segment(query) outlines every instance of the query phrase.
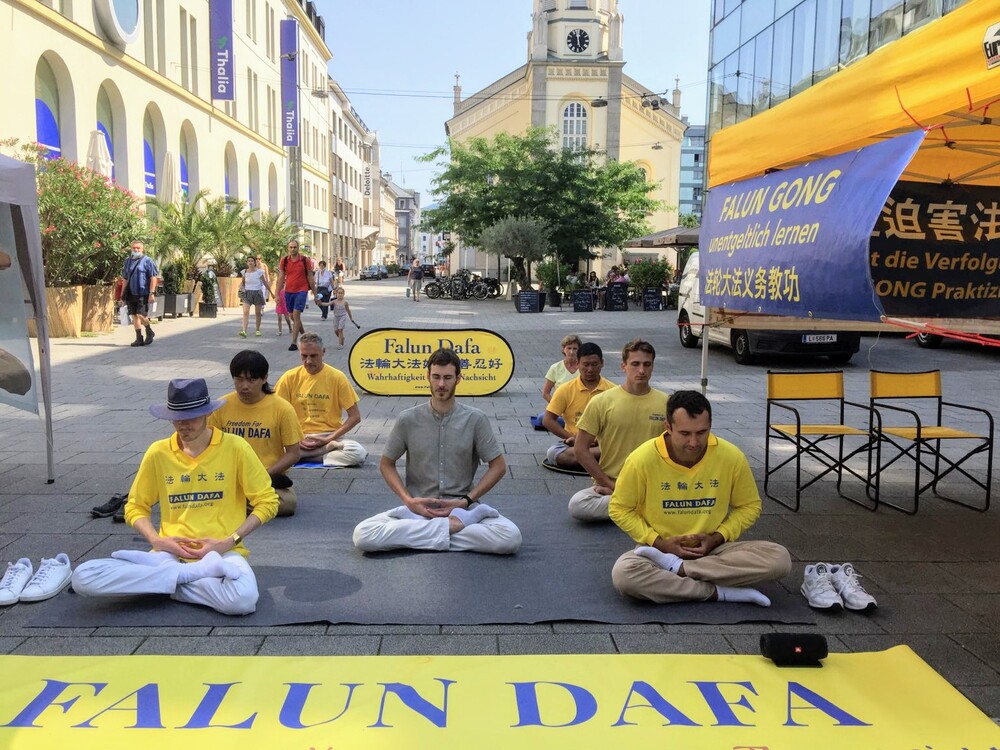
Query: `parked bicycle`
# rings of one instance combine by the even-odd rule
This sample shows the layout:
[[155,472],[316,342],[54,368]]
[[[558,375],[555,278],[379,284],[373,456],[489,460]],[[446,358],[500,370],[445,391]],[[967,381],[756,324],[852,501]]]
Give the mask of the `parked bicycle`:
[[435,279],[424,285],[423,292],[429,299],[449,298],[459,300],[472,298],[477,300],[494,299],[502,295],[504,290],[503,286],[497,279],[489,278],[484,279],[466,269],[462,269],[451,276],[443,276]]

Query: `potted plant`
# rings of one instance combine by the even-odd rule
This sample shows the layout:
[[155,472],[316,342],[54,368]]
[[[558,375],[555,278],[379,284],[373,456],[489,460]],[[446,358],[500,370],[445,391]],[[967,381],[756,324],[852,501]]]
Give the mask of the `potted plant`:
[[559,290],[562,283],[572,275],[572,268],[567,264],[557,264],[555,260],[540,262],[535,268],[535,273],[539,283],[540,290],[547,292],[547,303],[551,306],[560,306],[562,302],[562,296]]
[[184,284],[187,273],[185,267],[181,264],[175,263],[167,266],[160,271],[163,282],[157,289],[158,294],[162,290],[162,301],[161,314],[176,317],[186,314],[193,315],[192,302],[192,294],[184,292]]
[[35,144],[17,146],[16,140],[5,140],[0,146],[16,146],[17,158],[36,165],[39,220],[47,297],[50,337],[79,336],[82,331],[109,331],[113,328],[115,308],[113,283],[120,273],[124,259],[122,249],[135,239],[146,239],[149,229],[137,198],[105,176],[65,159],[48,159],[44,148]]
[[627,271],[631,286],[642,295],[643,307],[645,311],[661,309],[661,303],[662,293],[668,280],[672,278],[673,268],[667,261],[661,258],[655,259],[643,259],[636,260],[629,264]]
[[200,279],[200,285],[202,294],[198,312],[200,318],[217,318],[217,312],[216,290],[217,278],[215,272],[208,271],[201,274]]

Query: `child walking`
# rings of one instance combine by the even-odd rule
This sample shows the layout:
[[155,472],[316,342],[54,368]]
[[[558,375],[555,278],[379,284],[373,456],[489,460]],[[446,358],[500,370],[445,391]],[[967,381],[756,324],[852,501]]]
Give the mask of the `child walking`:
[[344,328],[348,319],[358,328],[361,328],[354,320],[348,304],[345,299],[346,295],[345,289],[342,286],[336,290],[334,299],[329,304],[333,308],[335,332],[339,340],[338,349],[343,349],[345,340]]
[[282,336],[282,323],[283,319],[287,326],[290,333],[292,329],[292,322],[290,314],[285,304],[284,285],[278,291],[275,296],[278,327],[277,335]]

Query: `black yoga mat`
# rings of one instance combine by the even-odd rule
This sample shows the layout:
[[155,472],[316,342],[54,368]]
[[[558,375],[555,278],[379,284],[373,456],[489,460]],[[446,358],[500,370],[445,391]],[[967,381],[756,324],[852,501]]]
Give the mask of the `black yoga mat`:
[[741,622],[814,623],[814,617],[799,594],[791,594],[776,583],[760,587],[773,600],[770,609],[747,604],[696,603],[657,605],[623,599],[612,587],[609,571],[619,555],[634,545],[614,524],[581,524],[568,517],[564,498],[518,496],[490,497],[491,504],[519,526],[524,542],[519,554],[508,556],[465,553],[402,551],[363,554],[355,549],[350,538],[354,527],[362,519],[396,505],[394,498],[369,495],[303,495],[295,517],[275,519],[247,540],[261,596],[256,613],[243,617],[228,617],[201,607],[175,602],[163,596],[122,599],[94,599],[66,593],[34,606],[28,625],[51,627],[244,625],[255,626],[317,622],[371,624],[490,624],[586,621],[614,624],[651,623],[733,624]]

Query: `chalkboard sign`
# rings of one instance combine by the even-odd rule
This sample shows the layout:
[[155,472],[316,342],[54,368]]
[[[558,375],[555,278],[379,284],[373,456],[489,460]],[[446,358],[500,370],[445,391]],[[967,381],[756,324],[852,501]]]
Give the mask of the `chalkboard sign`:
[[660,288],[644,288],[642,291],[642,295],[643,311],[655,311],[661,309],[661,302],[662,294]]
[[594,299],[593,292],[589,290],[576,290],[571,293],[573,308],[573,312],[592,312],[594,309]]
[[536,291],[523,291],[518,293],[517,298],[517,311],[520,313],[540,313],[542,310],[542,303],[543,295]]
[[608,286],[605,298],[605,306],[608,311],[628,311],[628,285],[624,283],[613,283]]

